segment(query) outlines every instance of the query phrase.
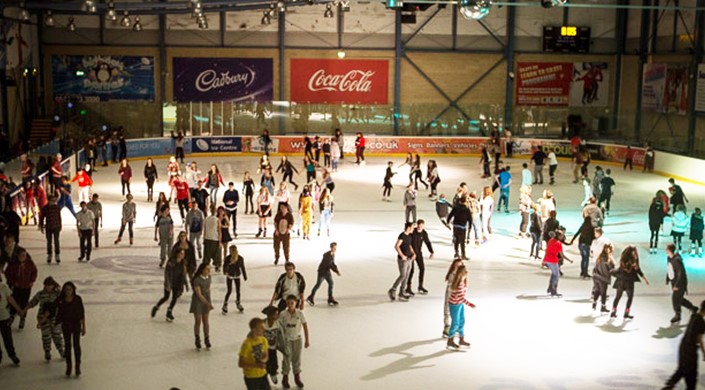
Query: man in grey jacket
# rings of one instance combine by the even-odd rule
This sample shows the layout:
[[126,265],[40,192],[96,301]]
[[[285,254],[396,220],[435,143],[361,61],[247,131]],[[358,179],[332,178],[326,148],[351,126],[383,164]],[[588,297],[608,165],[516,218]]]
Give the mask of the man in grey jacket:
[[405,209],[405,222],[415,223],[417,215],[416,210],[416,204],[417,192],[414,188],[414,184],[409,184],[406,191],[404,195],[403,205]]

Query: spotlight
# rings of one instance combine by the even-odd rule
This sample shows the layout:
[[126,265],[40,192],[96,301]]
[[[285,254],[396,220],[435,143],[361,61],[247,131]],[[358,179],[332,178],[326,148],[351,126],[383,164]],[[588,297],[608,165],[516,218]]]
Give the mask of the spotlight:
[[138,16],[135,17],[135,22],[133,26],[133,31],[138,32],[142,31],[142,27],[140,17]]
[[74,17],[69,17],[68,22],[67,29],[72,32],[73,32],[76,30],[76,26],[74,22]]
[[25,7],[25,2],[21,2],[20,5],[19,19],[23,22],[29,22],[31,17],[30,13],[29,12]]
[[54,27],[56,23],[55,24],[55,19],[53,18],[52,11],[48,9],[44,19],[44,26],[47,27]]
[[271,24],[271,17],[270,12],[269,10],[265,10],[264,12],[263,10],[263,15],[261,20],[261,24],[263,25],[267,25]]
[[208,29],[208,23],[207,19],[205,15],[201,14],[198,19],[198,27],[201,29]]
[[387,0],[386,3],[386,7],[389,9],[399,9],[403,8],[404,5],[403,0]]
[[285,13],[286,11],[286,3],[283,1],[278,1],[277,4],[277,11],[280,13]]
[[203,12],[202,4],[199,2],[195,3],[191,3],[193,4],[192,9],[192,18],[197,18],[201,16]]
[[343,12],[349,12],[350,10],[350,1],[346,0],[344,0],[340,2],[340,10]]
[[324,12],[324,18],[333,18],[334,16],[331,3],[327,3],[329,4],[326,4],[326,9]]
[[541,0],[541,6],[545,8],[559,7],[563,6],[569,2],[569,0]]
[[91,13],[95,13],[97,10],[97,8],[94,0],[84,0],[83,4],[82,5],[82,9],[84,12]]
[[342,50],[339,50],[337,53],[337,57],[340,59],[344,59],[346,55],[346,52]]
[[459,11],[463,17],[469,20],[480,20],[484,18],[490,11],[492,4],[492,0],[461,0],[460,5]]
[[131,25],[131,21],[129,17],[128,11],[124,11],[123,16],[120,22],[120,25],[124,27],[130,27]]
[[115,6],[113,1],[108,2],[108,9],[105,15],[105,20],[113,22],[117,21],[117,14],[115,10]]

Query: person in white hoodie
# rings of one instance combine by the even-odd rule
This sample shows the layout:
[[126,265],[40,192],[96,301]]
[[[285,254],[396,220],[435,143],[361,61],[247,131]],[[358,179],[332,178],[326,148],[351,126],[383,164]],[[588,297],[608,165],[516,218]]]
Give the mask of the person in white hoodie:
[[673,237],[673,243],[677,246],[679,253],[682,249],[682,239],[686,232],[689,231],[689,224],[690,220],[686,213],[686,209],[684,205],[678,205],[674,214],[672,218],[672,229],[671,234]]

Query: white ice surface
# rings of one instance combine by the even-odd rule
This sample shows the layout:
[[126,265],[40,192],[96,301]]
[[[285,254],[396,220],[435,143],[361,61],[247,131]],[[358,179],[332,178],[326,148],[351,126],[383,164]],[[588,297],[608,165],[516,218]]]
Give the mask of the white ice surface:
[[[386,158],[369,158],[366,167],[344,163],[335,175],[335,210],[331,237],[292,238],[292,259],[308,281],[307,293],[315,282],[316,268],[330,241],[338,241],[337,261],[343,277],[335,277],[335,295],[341,306],[333,308],[325,306],[326,285],[318,292],[317,306],[304,309],[311,329],[311,347],[303,352],[303,377],[307,389],[657,389],[676,367],[676,349],[684,328],[671,325],[670,289],[664,285],[666,259],[662,248],[657,255],[648,255],[647,209],[655,190],[668,188],[667,178],[638,172],[626,173],[612,165],[617,186],[604,232],[616,243],[618,254],[625,245],[636,243],[640,249],[643,269],[653,284],[638,283],[633,308],[634,320],[622,322],[623,299],[616,322],[591,311],[589,298],[592,282],[579,280],[579,256],[576,244],[567,252],[577,263],[566,265],[559,287],[563,300],[537,299],[545,293],[549,273],[527,258],[530,241],[515,238],[519,223],[518,200],[521,160],[513,159],[512,214],[497,213],[492,220],[496,234],[489,244],[469,251],[470,288],[468,297],[478,308],[466,311],[466,335],[473,346],[461,352],[448,352],[441,337],[444,276],[453,254],[450,233],[439,223],[426,191],[420,190],[419,217],[424,218],[437,255],[427,262],[426,285],[431,294],[414,298],[409,302],[390,302],[385,294],[398,274],[393,246],[404,222],[401,200],[409,167],[401,168],[394,180],[393,203],[380,202]],[[44,239],[33,226],[22,228],[21,244],[29,249],[40,271],[34,291],[40,288],[44,277],[51,275],[60,282],[74,280],[86,304],[87,334],[83,339],[83,376],[79,379],[63,379],[64,363],[55,357],[49,364],[44,361],[39,330],[35,329],[35,311],[30,312],[25,330],[12,330],[22,367],[11,367],[6,355],[0,367],[0,389],[167,389],[174,386],[184,389],[245,389],[241,371],[237,366],[237,352],[247,332],[247,322],[268,303],[276,279],[284,267],[273,265],[272,239],[255,239],[256,216],[242,214],[244,203],[240,204],[237,244],[246,261],[249,279],[243,286],[244,313],[219,314],[225,288],[223,276],[215,276],[212,293],[216,309],[211,315],[212,350],[197,352],[193,346],[193,319],[188,313],[190,294],[184,294],[175,310],[176,322],[164,322],[164,306],[155,319],[150,319],[149,310],[162,293],[162,272],[158,267],[158,247],[153,240],[153,204],[145,203],[146,189],[138,175],[132,186],[138,205],[135,245],[113,245],[120,220],[120,189],[116,166],[100,168],[93,178],[104,205],[105,221],[101,234],[102,244],[89,264],[77,262],[78,241],[70,214],[63,210],[62,265],[46,265]],[[572,184],[569,163],[561,162],[557,185],[552,187],[558,201],[558,219],[572,234],[579,226],[582,185]],[[438,158],[441,178],[440,191],[451,197],[458,183],[465,180],[475,190],[490,182],[479,178],[477,158]],[[211,161],[219,164],[226,182],[234,179],[240,190],[243,170],[255,171],[256,157],[196,158],[204,171]],[[705,259],[684,256],[690,279],[690,299],[697,304],[705,297],[704,279]],[[705,206],[704,188],[681,182],[692,206]],[[161,178],[165,177],[165,160],[157,160]],[[133,170],[140,174],[144,161],[134,161]],[[179,224],[178,210],[172,206],[172,215]],[[662,235],[661,248],[671,240]],[[167,190],[163,179],[157,188]],[[294,178],[303,183],[303,174]],[[535,198],[542,188],[534,188]]]

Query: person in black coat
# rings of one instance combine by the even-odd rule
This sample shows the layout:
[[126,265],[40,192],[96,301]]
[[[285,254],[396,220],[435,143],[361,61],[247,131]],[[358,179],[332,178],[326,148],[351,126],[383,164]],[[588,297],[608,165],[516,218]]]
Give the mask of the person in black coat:
[[282,182],[286,182],[288,177],[290,183],[295,186],[294,192],[298,190],[298,184],[294,182],[292,178],[294,173],[299,174],[299,172],[293,164],[288,160],[286,156],[282,156],[280,163],[275,172],[282,172],[283,176],[282,178]]
[[332,276],[332,272],[335,272],[339,277],[341,275],[335,262],[335,254],[337,247],[337,243],[333,241],[330,245],[330,250],[324,254],[317,271],[317,282],[306,300],[312,307],[315,303],[314,301],[316,292],[324,280],[328,283],[328,304],[333,306],[338,305],[338,301],[336,301],[333,295],[333,288],[334,284]]
[[692,315],[680,344],[679,350],[678,367],[676,371],[667,381],[663,389],[673,389],[678,382],[684,377],[687,389],[696,389],[697,385],[698,369],[698,354],[697,350],[700,349],[705,356],[705,346],[703,343],[703,336],[705,329],[705,301],[701,302],[699,312]]
[[541,248],[541,244],[543,228],[538,204],[534,203],[532,206],[532,212],[530,216],[530,227],[529,231],[532,239],[532,242],[530,252],[530,258],[533,256],[537,261],[539,258],[539,252]]
[[188,291],[188,278],[186,254],[186,250],[180,247],[176,247],[171,253],[171,255],[165,267],[164,278],[164,295],[151,310],[151,317],[154,318],[161,305],[165,303],[171,296],[171,300],[166,313],[166,320],[171,323],[174,319],[173,310],[179,297],[183,294],[184,290]]
[[672,304],[675,314],[670,323],[678,323],[681,319],[681,305],[696,313],[697,307],[692,304],[686,297],[688,285],[687,274],[680,254],[676,253],[676,249],[675,244],[667,244],[666,253],[668,257],[668,270],[666,280],[666,284],[671,284],[672,292]]
[[576,234],[569,243],[572,245],[576,238],[579,237],[579,251],[581,255],[581,270],[580,279],[586,279],[591,278],[588,272],[588,269],[590,257],[590,250],[592,242],[595,238],[595,229],[593,225],[592,219],[590,216],[586,216],[583,223]]
[[[415,254],[416,254],[416,263],[418,266],[419,271],[418,284],[418,290],[419,294],[424,295],[428,294],[428,292],[423,286],[425,271],[425,265],[422,252],[423,246],[425,244],[429,252],[429,259],[432,259],[434,253],[432,245],[427,232],[424,230],[425,222],[423,219],[419,219],[416,224],[416,226],[411,235],[411,244]],[[414,295],[411,288],[414,272],[414,266],[412,262],[412,265],[407,283],[406,294],[412,296]]]
[[665,217],[664,208],[663,202],[659,196],[655,196],[652,200],[649,210],[648,214],[649,220],[649,226],[651,234],[650,237],[650,253],[656,253],[658,245],[658,234],[664,218]]
[[84,306],[81,297],[76,294],[76,288],[74,283],[69,281],[64,284],[57,300],[57,311],[56,322],[61,324],[65,345],[66,376],[70,376],[72,371],[72,358],[75,358],[75,376],[81,376],[81,360],[82,354],[80,342],[80,337],[86,335],[86,330]]
[[[456,205],[454,205],[449,215],[447,220],[449,224],[452,224],[453,228],[454,258],[461,258],[464,260],[469,260],[466,256],[466,236],[467,230],[472,220],[472,216],[470,210],[467,206],[467,199],[465,195],[462,195]],[[461,257],[458,251],[459,247],[461,251]]]
[[247,282],[247,274],[243,257],[238,253],[238,249],[236,245],[231,245],[229,249],[230,253],[224,260],[223,272],[226,277],[226,285],[227,289],[222,309],[222,314],[226,315],[228,311],[228,301],[232,291],[232,286],[234,281],[236,292],[236,307],[241,314],[244,310],[241,304],[241,277]]
[[620,264],[618,269],[611,272],[616,278],[613,287],[617,290],[615,296],[612,307],[611,318],[617,318],[616,312],[620,299],[625,291],[627,295],[627,299],[626,308],[624,314],[624,319],[632,319],[631,308],[633,300],[635,285],[636,282],[640,282],[642,277],[647,285],[650,283],[640,268],[638,252],[636,246],[630,245],[621,252],[620,259]]

